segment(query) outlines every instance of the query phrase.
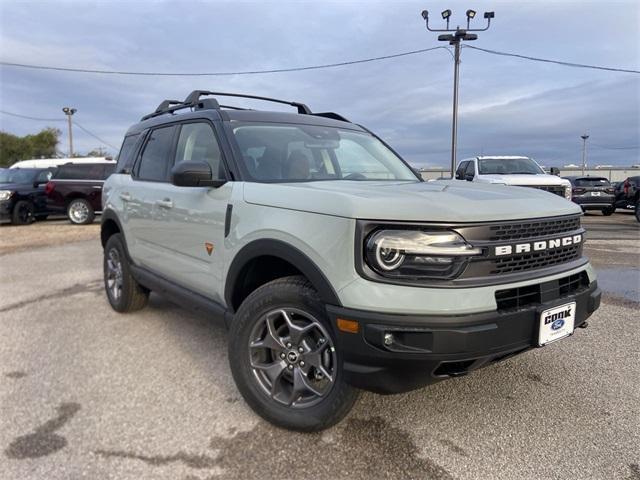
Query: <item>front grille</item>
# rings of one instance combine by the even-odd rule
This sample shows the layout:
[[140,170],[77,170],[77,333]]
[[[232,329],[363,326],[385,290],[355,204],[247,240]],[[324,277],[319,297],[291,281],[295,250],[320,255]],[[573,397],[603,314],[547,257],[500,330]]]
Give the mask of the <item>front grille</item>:
[[589,279],[586,272],[580,272],[580,273],[565,277],[558,280],[523,287],[500,290],[496,291],[495,296],[498,310],[510,310],[523,308],[562,298],[581,292],[589,287]]
[[560,196],[564,197],[565,187],[561,185],[557,186],[537,185],[520,185],[523,187],[535,188],[537,189],[546,191]]
[[580,216],[552,220],[540,220],[496,225],[490,226],[490,241],[498,241],[519,240],[558,234],[566,232],[574,231],[580,228]]
[[581,244],[578,244],[552,250],[515,255],[504,258],[499,258],[495,260],[493,267],[490,273],[492,275],[506,274],[519,272],[552,266],[571,261],[580,257],[581,249]]

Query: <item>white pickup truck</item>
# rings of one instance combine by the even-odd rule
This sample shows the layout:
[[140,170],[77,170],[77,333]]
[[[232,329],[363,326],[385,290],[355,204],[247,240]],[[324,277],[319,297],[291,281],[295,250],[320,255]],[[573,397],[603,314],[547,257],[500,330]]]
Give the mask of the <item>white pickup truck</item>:
[[485,183],[536,188],[550,192],[571,200],[571,182],[553,174],[547,174],[533,159],[523,156],[478,156],[462,160],[459,164],[454,177],[458,180]]

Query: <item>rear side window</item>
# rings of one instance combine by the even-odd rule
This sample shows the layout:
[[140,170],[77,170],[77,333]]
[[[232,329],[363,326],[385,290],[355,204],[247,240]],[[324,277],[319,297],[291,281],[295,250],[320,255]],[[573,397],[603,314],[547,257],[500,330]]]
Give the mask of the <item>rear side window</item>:
[[157,181],[165,181],[167,177],[167,169],[176,126],[169,126],[153,130],[149,135],[141,156],[137,172],[137,177],[142,180]]
[[120,173],[130,174],[134,161],[135,147],[139,138],[140,134],[128,135],[124,140],[117,158],[116,172]]
[[224,171],[222,167],[220,148],[212,128],[207,123],[190,123],[182,125],[176,151],[175,164],[185,161],[200,161],[207,162],[211,168],[213,178],[224,178]]
[[61,180],[100,180],[104,179],[104,164],[73,164],[71,165],[64,165],[60,167],[55,175],[55,178]]
[[102,179],[106,180],[111,174],[115,172],[116,165],[112,164],[106,164],[104,165],[103,166],[103,174]]

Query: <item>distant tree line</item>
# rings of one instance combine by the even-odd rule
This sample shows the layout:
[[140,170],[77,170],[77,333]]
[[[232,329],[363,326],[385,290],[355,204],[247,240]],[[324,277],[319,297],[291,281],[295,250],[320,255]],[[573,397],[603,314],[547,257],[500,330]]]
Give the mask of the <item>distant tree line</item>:
[[[44,158],[55,158],[58,154],[57,146],[59,142],[61,131],[55,128],[46,128],[38,133],[26,135],[21,137],[4,131],[0,131],[0,167],[7,167],[18,161],[22,160]],[[86,156],[103,157],[108,155],[103,148],[97,148],[84,155],[75,153],[74,156]]]

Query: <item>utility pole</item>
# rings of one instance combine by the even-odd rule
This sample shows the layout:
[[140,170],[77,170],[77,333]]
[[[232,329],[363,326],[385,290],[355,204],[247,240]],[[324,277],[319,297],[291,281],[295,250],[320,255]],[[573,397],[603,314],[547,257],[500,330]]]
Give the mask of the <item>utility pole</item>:
[[72,117],[77,111],[77,109],[68,107],[64,107],[62,110],[67,117],[68,121],[68,126],[69,148],[69,158],[73,158],[73,148],[72,125]]
[[445,41],[454,46],[454,75],[452,121],[451,156],[451,164],[450,171],[452,180],[454,178],[456,166],[457,146],[457,128],[458,106],[459,72],[461,42],[476,40],[478,35],[467,32],[485,31],[489,29],[491,19],[495,17],[494,12],[485,12],[484,17],[487,21],[486,27],[481,29],[470,29],[470,21],[476,16],[476,12],[470,9],[466,11],[467,21],[467,25],[466,29],[461,29],[458,25],[455,29],[449,29],[450,18],[452,13],[450,9],[441,12],[441,16],[446,22],[446,29],[433,29],[429,27],[429,15],[427,10],[423,10],[421,14],[426,23],[427,30],[434,32],[455,32],[452,34],[443,34],[438,36],[438,41]]
[[589,135],[583,134],[581,137],[583,141],[582,162],[582,176],[586,175],[585,174],[586,164],[587,155],[586,154],[586,142],[589,137]]

